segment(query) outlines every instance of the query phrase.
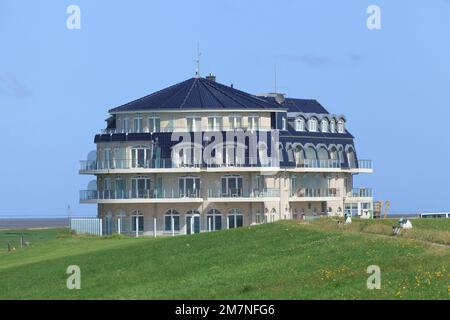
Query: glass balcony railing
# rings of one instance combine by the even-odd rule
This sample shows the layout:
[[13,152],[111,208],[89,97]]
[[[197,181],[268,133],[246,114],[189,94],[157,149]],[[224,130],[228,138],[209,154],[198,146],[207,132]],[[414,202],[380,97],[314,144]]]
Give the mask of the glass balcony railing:
[[260,190],[245,190],[242,188],[231,188],[226,190],[208,189],[208,198],[251,198],[274,197],[279,197],[280,195],[279,189],[271,188],[264,189]]
[[89,161],[91,160],[80,161],[80,171],[99,170],[124,169],[142,168],[145,169],[158,169],[181,168],[215,168],[238,167],[279,167],[278,161],[274,160],[270,158],[265,161],[261,161],[255,158],[246,158],[241,160],[237,159],[233,162],[231,161],[227,163],[219,160],[211,159],[206,162],[196,163],[193,161],[186,161],[181,159],[177,161],[168,158],[166,159],[153,159],[149,160],[133,159],[101,161]]
[[100,133],[103,134],[118,134],[141,133],[157,133],[161,132],[165,133],[176,132],[206,132],[229,131],[241,130],[246,131],[256,131],[263,130],[265,131],[274,130],[269,127],[258,126],[243,126],[245,125],[237,126],[224,125],[208,126],[195,126],[191,127],[187,126],[174,126],[168,125],[161,128],[156,128],[151,130],[147,128],[144,128],[140,130],[130,129],[118,129],[116,128],[102,129]]
[[109,200],[140,199],[168,199],[191,198],[200,198],[200,190],[162,190],[139,189],[135,190],[84,190],[80,191],[80,201],[97,200]]
[[301,159],[300,161],[296,162],[296,167],[299,168],[340,168],[341,164],[339,160],[325,160],[305,159]]
[[299,188],[299,189],[291,193],[291,197],[300,197],[304,198],[321,197],[338,197],[340,196],[340,192],[338,189],[334,188]]
[[373,197],[373,192],[371,188],[355,188],[347,195],[350,197]]

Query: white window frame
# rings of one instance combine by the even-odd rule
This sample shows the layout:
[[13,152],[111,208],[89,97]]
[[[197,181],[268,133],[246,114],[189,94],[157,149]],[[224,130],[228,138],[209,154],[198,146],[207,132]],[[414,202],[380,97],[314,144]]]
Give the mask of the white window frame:
[[327,119],[322,119],[321,124],[321,131],[326,133],[327,131],[328,133],[329,128],[329,124]]
[[260,117],[256,115],[252,115],[248,116],[248,129],[251,130],[259,130],[260,126]]
[[242,127],[242,116],[240,115],[232,115],[228,116],[228,117],[230,125],[230,129],[234,130],[241,129]]
[[344,122],[342,119],[338,121],[337,128],[338,133],[344,133],[345,131]]
[[316,118],[311,118],[310,120],[309,118],[308,125],[308,131],[313,132],[317,132],[317,127],[318,123]]
[[301,118],[296,118],[295,121],[295,130],[301,132],[305,131],[305,121],[304,119],[300,117]]
[[143,131],[143,117],[140,115],[138,115],[133,118],[133,128],[134,132],[138,133],[142,133]]
[[127,116],[123,118],[123,132],[126,133],[130,132],[130,118]]
[[[208,119],[208,130],[213,131],[221,131],[223,125],[222,118],[219,116],[213,115],[215,116],[209,116]],[[209,122],[212,120],[212,123]]]
[[[200,116],[188,116],[187,118],[186,116],[187,126],[187,131],[190,132],[199,132],[201,131],[202,117]],[[189,119],[190,120],[192,121],[192,125],[190,127],[189,123]]]
[[[152,133],[158,132],[158,127],[160,128],[161,121],[160,117],[156,115],[153,115],[148,117],[148,130],[151,134]],[[156,124],[158,120],[158,126]]]

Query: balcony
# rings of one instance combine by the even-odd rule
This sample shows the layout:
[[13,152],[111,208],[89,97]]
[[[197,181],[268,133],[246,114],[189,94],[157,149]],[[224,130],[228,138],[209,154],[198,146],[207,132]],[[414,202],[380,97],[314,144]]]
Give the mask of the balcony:
[[356,198],[364,198],[373,197],[373,192],[372,188],[353,188],[352,191],[347,194],[347,197]]
[[176,202],[203,202],[199,190],[172,190],[168,191],[164,190],[159,190],[139,189],[137,190],[84,190],[80,191],[80,203],[139,203],[144,202],[153,203]]
[[280,194],[279,189],[274,188],[270,188],[258,190],[245,190],[242,188],[231,188],[225,191],[214,189],[208,189],[208,200],[218,202],[253,202],[264,201],[269,200],[266,198],[274,198],[274,200],[279,200]]
[[340,197],[340,190],[335,188],[300,188],[292,193],[291,194],[289,201],[324,201]]
[[179,169],[177,171],[192,171],[192,169],[207,169],[207,171],[239,171],[243,168],[256,168],[256,170],[260,170],[262,168],[266,168],[271,170],[280,168],[278,162],[269,158],[266,162],[262,162],[255,158],[246,158],[238,162],[239,159],[233,163],[227,163],[213,159],[206,162],[198,163],[192,163],[195,161],[185,161],[181,160],[175,161],[169,158],[165,159],[152,159],[148,160],[134,159],[117,159],[106,161],[92,161],[88,160],[80,161],[80,173],[96,173],[104,171],[106,173],[111,170],[127,170],[142,171],[142,169],[151,169],[147,171],[164,171],[164,169]]
[[234,131],[267,131],[274,130],[269,127],[271,126],[266,127],[257,125],[252,127],[250,126],[234,126],[230,125],[202,126],[174,126],[168,125],[162,128],[158,128],[157,130],[149,130],[147,127],[141,130],[127,129],[128,130],[122,129],[113,128],[107,129],[102,129],[100,134],[110,134],[108,135],[117,134],[123,134],[146,133],[160,133],[183,132],[211,132]]
[[295,163],[295,167],[294,171],[301,171],[308,172],[317,171],[317,169],[325,169],[320,171],[336,171],[336,169],[341,169],[341,164],[339,160],[327,160],[305,159],[301,159],[301,160]]
[[372,173],[373,171],[373,165],[372,160],[358,160],[357,162],[357,166],[356,164],[350,164],[349,169],[353,172],[368,173]]

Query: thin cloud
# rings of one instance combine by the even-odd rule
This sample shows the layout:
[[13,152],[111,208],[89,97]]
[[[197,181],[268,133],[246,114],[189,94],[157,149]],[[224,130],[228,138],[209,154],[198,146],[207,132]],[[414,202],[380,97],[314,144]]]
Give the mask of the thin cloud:
[[5,74],[7,75],[0,75],[0,93],[18,98],[26,98],[30,96],[31,95],[31,91],[13,75],[9,74]]

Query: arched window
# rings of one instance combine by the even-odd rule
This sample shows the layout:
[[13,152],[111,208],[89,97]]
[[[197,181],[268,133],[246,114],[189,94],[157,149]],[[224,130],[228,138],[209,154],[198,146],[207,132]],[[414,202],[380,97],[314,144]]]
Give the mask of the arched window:
[[294,151],[294,159],[297,166],[299,166],[303,165],[304,159],[305,158],[303,149],[302,148],[300,145],[296,145]]
[[347,156],[348,164],[350,168],[356,168],[356,159],[354,149],[351,147],[349,147],[347,151]]
[[164,230],[168,232],[171,231],[172,231],[172,217],[173,219],[173,229],[178,232],[180,229],[180,213],[173,209],[169,209],[165,214],[165,228]]
[[243,226],[243,215],[241,210],[239,209],[231,209],[228,214],[228,227],[229,229],[241,227]]
[[200,233],[200,212],[194,209],[192,209],[187,211],[186,216],[186,234],[189,234]]
[[311,132],[317,132],[317,125],[318,123],[316,118],[314,117],[312,118],[310,118],[308,122],[308,130]]
[[137,228],[139,232],[143,232],[144,230],[144,217],[142,211],[138,210],[136,210],[132,212],[131,217],[131,226],[132,226],[131,230],[135,233]]
[[305,131],[305,120],[301,117],[295,119],[295,130],[298,131]]
[[221,230],[222,228],[222,215],[220,211],[216,209],[211,209],[207,214],[207,227],[209,231],[215,230],[213,231]]
[[272,208],[271,212],[270,213],[270,222],[275,222],[276,216],[277,213],[275,208]]
[[345,130],[344,125],[344,120],[342,119],[341,118],[338,122],[337,129],[339,134],[340,133],[344,133]]
[[321,131],[324,132],[328,132],[328,120],[326,119],[322,119],[321,124]]
[[305,149],[305,151],[306,159],[311,160],[317,160],[317,157],[316,152],[314,148],[315,147],[309,146]]
[[318,159],[321,160],[329,160],[329,156],[328,152],[325,147],[322,146],[317,149],[317,151]]
[[333,160],[339,160],[338,157],[339,159],[338,154],[338,152],[336,148],[337,147],[332,146],[334,147],[331,147],[330,152],[330,159]]

